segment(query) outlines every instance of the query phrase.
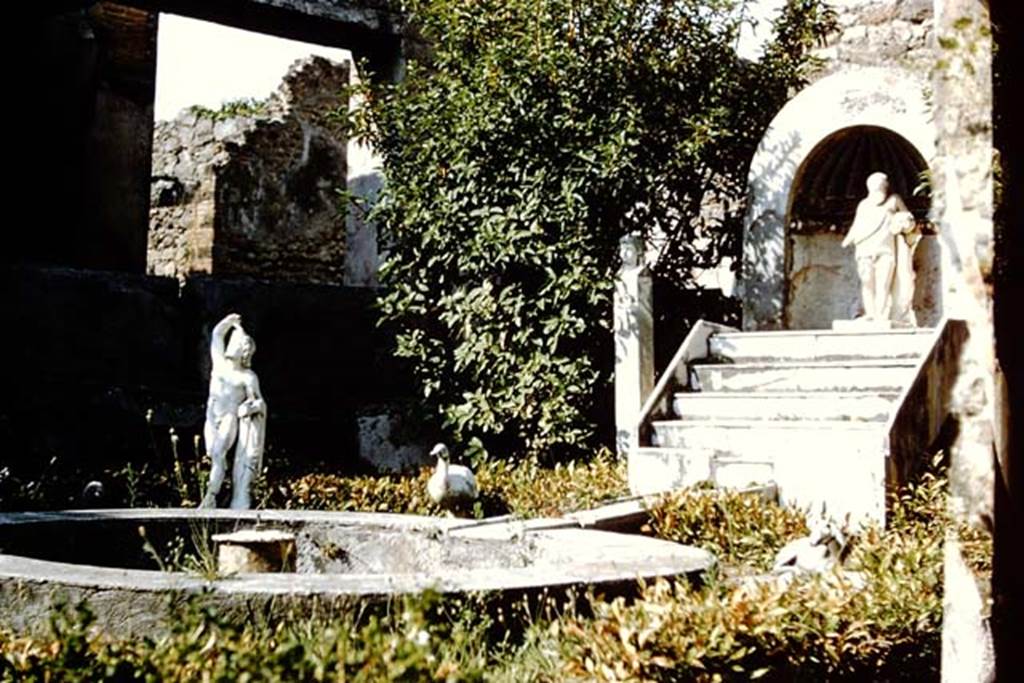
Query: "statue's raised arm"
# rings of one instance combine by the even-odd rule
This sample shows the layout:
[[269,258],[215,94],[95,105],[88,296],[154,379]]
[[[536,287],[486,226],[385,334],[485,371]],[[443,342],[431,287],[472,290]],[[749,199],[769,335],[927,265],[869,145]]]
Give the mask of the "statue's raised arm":
[[226,316],[214,326],[211,335],[211,344],[210,348],[211,356],[214,365],[221,365],[225,360],[226,339],[229,332],[235,327],[241,327],[241,316],[235,313],[231,313]]

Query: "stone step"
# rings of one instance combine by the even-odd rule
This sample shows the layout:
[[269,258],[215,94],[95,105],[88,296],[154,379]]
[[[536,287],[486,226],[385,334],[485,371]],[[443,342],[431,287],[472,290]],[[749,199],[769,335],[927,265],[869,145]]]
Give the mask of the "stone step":
[[848,332],[844,331],[820,330],[725,333],[714,334],[709,340],[709,354],[741,363],[760,362],[775,360],[796,360],[819,361],[849,359],[890,358],[903,358],[918,357],[927,349],[934,332],[930,327],[906,330]]
[[886,421],[899,394],[895,392],[783,392],[768,394],[764,392],[696,392],[674,394],[673,411],[679,419],[697,421],[713,419],[732,420],[795,420]]
[[848,513],[853,521],[884,520],[886,468],[884,428],[877,423],[822,421],[787,421],[783,422],[745,421],[718,421],[710,425],[676,420],[654,422],[655,437],[666,446],[638,448],[629,455],[629,480],[632,493],[648,494],[709,481],[720,487],[738,488],[753,485],[776,484],[783,504],[811,510],[827,505],[828,513],[842,520]]
[[733,363],[693,364],[690,372],[695,378],[695,389],[704,392],[809,392],[868,391],[897,393],[913,379],[917,358],[900,358],[896,359],[829,361],[805,361],[762,363]]
[[753,486],[770,487],[777,493],[775,459],[771,454],[761,453],[745,455],[711,449],[641,447],[630,453],[629,464],[629,478],[631,490],[638,494],[652,494],[712,482],[718,487],[741,489]]
[[751,420],[712,420],[699,422],[684,420],[659,420],[652,423],[652,446],[712,454],[716,459],[724,456],[769,461],[777,454],[799,451],[809,454],[835,452],[839,450],[858,451],[867,448],[881,448],[885,427],[873,422],[830,420],[797,420],[775,421]]

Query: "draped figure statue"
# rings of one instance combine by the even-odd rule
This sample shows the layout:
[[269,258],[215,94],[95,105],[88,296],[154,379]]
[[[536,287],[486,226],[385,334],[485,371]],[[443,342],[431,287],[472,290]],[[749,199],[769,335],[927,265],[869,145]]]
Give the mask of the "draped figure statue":
[[261,472],[265,435],[267,407],[261,394],[257,376],[251,369],[251,360],[255,350],[255,342],[242,328],[240,315],[230,314],[215,325],[211,335],[211,356],[212,366],[204,432],[205,445],[212,462],[209,484],[200,507],[214,507],[226,473],[228,452],[234,447],[231,509],[247,509],[251,507],[251,489],[253,481]]
[[842,243],[843,247],[854,246],[864,310],[861,318],[868,321],[886,321],[898,326],[915,326],[912,307],[914,292],[913,252],[921,236],[915,220],[898,194],[890,193],[888,179],[885,173],[877,172],[867,178],[868,195],[858,204],[854,220]]

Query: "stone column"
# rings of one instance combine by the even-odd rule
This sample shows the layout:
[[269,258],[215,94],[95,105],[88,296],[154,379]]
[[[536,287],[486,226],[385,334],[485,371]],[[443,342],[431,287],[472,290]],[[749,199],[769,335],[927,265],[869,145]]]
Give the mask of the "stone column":
[[638,422],[642,405],[652,391],[654,382],[654,358],[652,302],[652,283],[649,269],[642,263],[643,239],[636,235],[627,235],[620,241],[620,253],[623,263],[617,275],[614,300],[616,448],[618,455],[624,455],[638,446]]
[[[952,391],[953,413],[959,429],[950,451],[950,483],[954,512],[960,520],[989,529],[994,522],[995,463],[1006,461],[1000,446],[1006,425],[999,420],[999,370],[995,354],[990,284],[993,264],[992,85],[990,25],[986,3],[981,0],[934,0],[938,58],[932,79],[937,139],[933,183],[933,215],[944,250],[943,299],[947,316],[966,320],[969,336],[961,355],[957,380]],[[956,538],[946,540],[942,668],[942,681],[989,681],[995,677],[991,625],[999,621],[997,602],[990,620],[984,612],[991,586],[966,570]]]

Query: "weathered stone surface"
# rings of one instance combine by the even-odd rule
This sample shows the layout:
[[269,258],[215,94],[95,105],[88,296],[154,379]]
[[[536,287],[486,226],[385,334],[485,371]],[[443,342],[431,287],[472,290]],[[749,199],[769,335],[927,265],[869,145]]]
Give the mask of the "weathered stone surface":
[[360,415],[356,418],[358,433],[360,456],[380,470],[387,472],[402,472],[429,462],[425,448],[420,444],[403,443],[394,433],[396,423],[400,424],[400,420],[386,413]]
[[620,241],[620,252],[623,263],[617,274],[614,298],[616,452],[622,456],[638,444],[638,426],[642,407],[653,387],[655,379],[654,358],[653,297],[651,273],[643,262],[644,240],[636,235],[627,235]]
[[824,331],[718,332],[704,343],[704,350],[668,367],[647,403],[657,405],[674,382],[679,387],[671,406],[656,411],[641,427],[642,445],[629,453],[629,480],[631,491],[642,495],[709,481],[728,487],[775,482],[782,502],[807,509],[827,504],[829,515],[849,516],[852,523],[871,520],[885,523],[886,491],[913,480],[950,411],[949,396],[964,335],[963,323],[948,321],[936,330],[859,331],[843,332]]
[[[969,337],[961,357],[957,381],[951,390],[958,430],[951,451],[950,490],[956,500],[955,511],[966,521],[992,526],[996,480],[995,462],[1006,467],[1011,453],[1000,451],[1010,427],[1001,411],[993,331],[992,270],[994,243],[993,221],[992,46],[987,4],[976,0],[936,0],[937,58],[932,80],[937,120],[939,124],[933,182],[938,230],[950,252],[949,267],[945,269],[947,308],[967,322]],[[946,606],[949,619],[944,621],[944,680],[985,680],[995,674],[983,656],[981,636],[989,629],[987,622],[978,620],[976,595],[966,591],[954,593]],[[944,565],[946,576],[963,582],[966,570],[956,549],[948,549]],[[999,678],[1014,673],[1004,669]],[[961,659],[965,653],[974,661]]]
[[932,0],[884,0],[880,2],[864,0],[840,0],[832,3],[836,10],[840,29],[829,40],[826,46],[818,49],[817,55],[827,60],[819,76],[840,72],[851,65],[913,68],[925,73],[934,61],[930,43],[932,32]]
[[346,186],[346,141],[340,124],[329,113],[343,103],[337,98],[349,80],[349,64],[336,64],[322,58],[309,58],[293,65],[277,93],[259,111],[225,117],[187,111],[171,122],[159,122],[155,132],[154,177],[157,183],[176,182],[182,189],[177,204],[155,201],[151,213],[148,268],[151,273],[182,278],[197,271],[223,275],[251,275],[262,279],[335,283],[344,282],[346,211],[334,192]]
[[988,608],[974,576],[964,560],[959,543],[951,538],[944,543],[943,609],[941,679],[945,683],[989,683],[995,680],[994,651],[991,632],[988,626]]
[[[256,605],[274,610],[291,605],[373,602],[430,589],[446,593],[497,591],[516,596],[590,586],[600,590],[635,591],[638,579],[677,577],[698,580],[715,565],[715,557],[705,550],[645,537],[592,530],[531,528],[516,522],[467,524],[461,520],[378,513],[337,513],[290,511],[105,510],[79,513],[0,514],[0,543],[7,554],[0,554],[0,618],[15,631],[38,631],[46,627],[55,600],[86,598],[95,611],[98,625],[110,634],[151,633],[166,628],[168,599],[202,594],[227,610]],[[213,530],[259,525],[286,526],[296,534],[297,561],[295,573],[245,574],[209,581],[181,572],[159,572],[143,551],[137,528],[144,525],[147,537],[158,543],[188,533],[191,525]],[[54,535],[71,540],[64,545],[50,542]]]
[[215,534],[210,538],[217,546],[217,571],[225,575],[243,573],[257,573],[295,571],[296,545],[295,533],[274,529],[248,529],[225,534]]

